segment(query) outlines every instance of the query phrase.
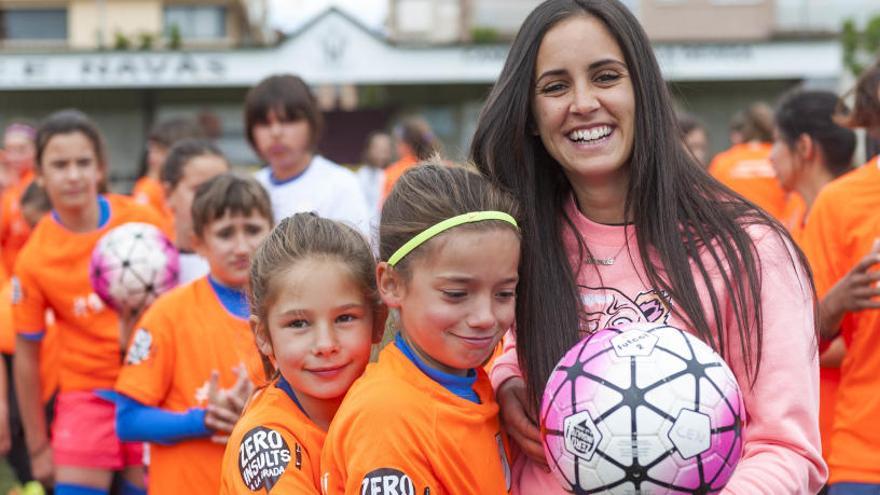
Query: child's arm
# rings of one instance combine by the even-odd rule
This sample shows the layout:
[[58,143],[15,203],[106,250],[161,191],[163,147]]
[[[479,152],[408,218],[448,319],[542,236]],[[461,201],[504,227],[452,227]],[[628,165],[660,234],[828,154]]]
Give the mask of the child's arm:
[[116,431],[121,441],[141,441],[165,444],[173,444],[187,439],[209,437],[213,432],[206,426],[205,421],[206,410],[202,408],[193,408],[183,413],[170,411],[145,405],[119,392],[116,396]]
[[246,431],[238,430],[234,431],[227,447],[221,471],[221,495],[250,495],[265,488],[266,492],[305,495],[321,495],[320,487],[316,485],[313,474],[317,469],[317,465],[320,461],[320,451],[310,452],[308,447],[289,428],[276,424],[254,426]]
[[18,257],[15,269],[16,276],[12,278],[13,290],[12,300],[13,308],[13,324],[17,334],[13,370],[17,396],[33,477],[40,482],[51,482],[54,475],[54,466],[46,419],[40,393],[42,389],[40,372],[41,354],[41,342],[46,333],[45,317],[48,304],[34,274],[29,270],[33,260],[27,258],[28,254],[24,253]]
[[44,410],[40,396],[41,387],[39,370],[40,362],[40,341],[28,339],[20,334],[17,338],[15,355],[13,363],[13,373],[15,381],[17,398],[24,430],[26,443],[31,463],[32,475],[38,481],[45,483],[51,481],[54,473],[54,464],[52,460],[52,450],[48,432]]

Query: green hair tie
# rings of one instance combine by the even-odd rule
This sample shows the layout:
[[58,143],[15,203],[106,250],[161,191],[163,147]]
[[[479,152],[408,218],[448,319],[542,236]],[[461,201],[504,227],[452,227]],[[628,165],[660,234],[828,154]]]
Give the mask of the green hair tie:
[[510,215],[506,213],[498,211],[479,211],[462,214],[442,221],[432,226],[418,234],[407,242],[396,251],[392,255],[388,260],[389,265],[394,266],[398,263],[407,255],[418,247],[439,234],[457,226],[464,224],[490,220],[498,220],[507,222],[518,229],[517,221]]

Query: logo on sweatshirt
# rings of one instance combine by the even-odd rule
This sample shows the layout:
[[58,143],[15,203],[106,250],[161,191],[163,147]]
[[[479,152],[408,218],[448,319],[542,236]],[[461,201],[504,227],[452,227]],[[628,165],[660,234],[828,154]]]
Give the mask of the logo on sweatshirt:
[[291,452],[285,440],[278,431],[261,426],[257,426],[246,433],[239,447],[239,466],[242,480],[249,490],[256,492],[265,489],[268,494],[276,484],[285,471],[291,459]]
[[415,495],[416,492],[414,484],[408,475],[398,470],[391,468],[380,468],[367,473],[362,481],[360,495]]

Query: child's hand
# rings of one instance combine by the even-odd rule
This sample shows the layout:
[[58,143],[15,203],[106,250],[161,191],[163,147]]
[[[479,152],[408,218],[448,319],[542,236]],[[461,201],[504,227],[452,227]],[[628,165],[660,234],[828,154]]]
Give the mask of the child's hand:
[[237,380],[234,386],[227,391],[227,399],[229,407],[240,415],[254,390],[254,385],[250,380],[246,366],[242,362],[232,370],[237,374]]
[[245,365],[240,365],[233,369],[238,377],[234,386],[228,389],[219,389],[219,374],[216,370],[212,372],[209,382],[208,401],[206,408],[207,413],[205,419],[206,426],[219,433],[212,435],[211,440],[216,443],[225,444],[237,421],[254,387],[249,378]]
[[507,380],[499,388],[496,394],[496,398],[499,405],[502,420],[509,437],[517,443],[521,451],[534,462],[548,470],[549,468],[544,454],[540,432],[533,415],[529,414],[527,406],[526,387],[524,380],[516,377]]

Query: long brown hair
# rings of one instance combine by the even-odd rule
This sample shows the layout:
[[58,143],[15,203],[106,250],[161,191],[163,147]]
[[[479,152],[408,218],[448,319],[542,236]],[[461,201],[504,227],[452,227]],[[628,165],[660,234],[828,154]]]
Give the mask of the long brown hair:
[[[562,355],[579,339],[579,316],[582,310],[575,284],[575,277],[562,241],[563,229],[577,231],[563,209],[573,190],[559,163],[551,157],[534,131],[536,127],[531,109],[537,51],[546,33],[568,17],[588,15],[603,23],[621,48],[632,80],[635,103],[635,137],[629,164],[630,179],[625,200],[626,218],[632,219],[640,257],[650,283],[674,299],[673,312],[691,325],[700,337],[727,358],[740,351],[749,381],[753,384],[760,370],[763,343],[759,259],[753,241],[745,229],[748,224],[764,224],[791,244],[783,228],[755,206],[714,180],[697,165],[679,137],[671,100],[647,36],[631,12],[617,0],[548,0],[537,7],[525,20],[512,45],[507,60],[479,118],[471,150],[472,159],[483,172],[522,201],[522,257],[517,302],[517,351],[532,402],[538,405],[549,374]],[[696,268],[707,287],[713,318],[722,328],[710,328],[692,270]],[[734,317],[732,324],[725,324],[720,298],[728,292]],[[722,282],[713,284],[709,274],[716,265],[732,267],[721,271]],[[590,253],[585,241],[578,236],[580,260]],[[730,335],[738,336],[740,349],[730,349]],[[799,259],[792,261],[809,272],[802,255],[797,251]],[[708,264],[700,256],[706,250],[714,262]],[[657,266],[649,256],[653,254],[661,262]]]

